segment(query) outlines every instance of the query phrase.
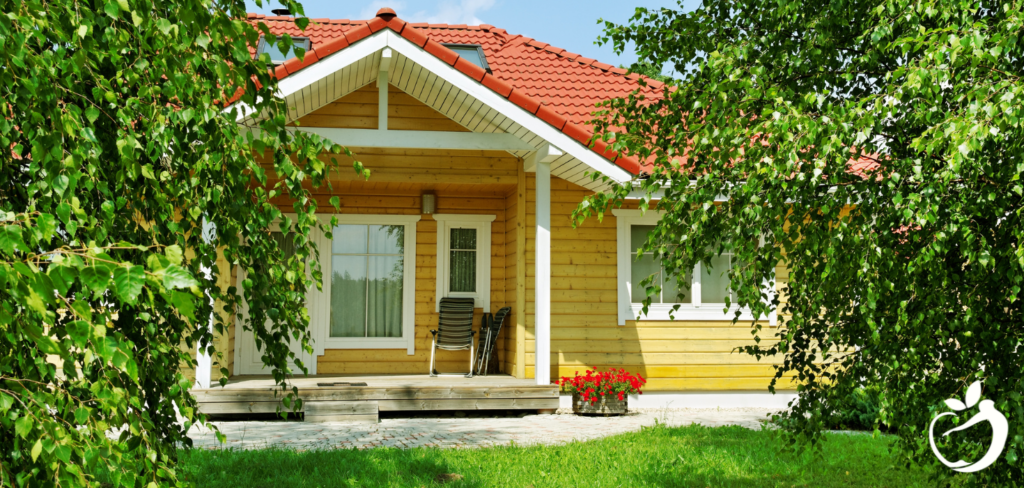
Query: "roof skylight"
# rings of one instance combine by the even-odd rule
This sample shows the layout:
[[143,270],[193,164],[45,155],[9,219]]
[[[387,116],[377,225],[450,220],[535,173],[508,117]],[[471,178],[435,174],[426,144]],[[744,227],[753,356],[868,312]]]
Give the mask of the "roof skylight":
[[446,47],[457,53],[461,57],[484,69],[489,73],[491,72],[482,48],[480,44],[442,44]]
[[295,48],[301,48],[307,51],[310,49],[310,38],[292,37],[293,45],[286,54],[282,54],[280,48],[280,39],[276,45],[272,46],[268,43],[264,37],[261,37],[257,49],[257,56],[265,53],[269,55],[271,61],[274,65],[278,65],[288,60],[296,57]]

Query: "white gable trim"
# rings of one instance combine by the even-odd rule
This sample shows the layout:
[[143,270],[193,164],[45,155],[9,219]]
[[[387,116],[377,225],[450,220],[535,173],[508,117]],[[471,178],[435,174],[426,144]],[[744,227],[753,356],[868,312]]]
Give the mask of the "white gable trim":
[[617,182],[629,181],[633,176],[627,171],[618,166],[535,115],[530,113],[416,45],[396,34],[387,27],[339,51],[324,58],[293,75],[288,76],[279,82],[278,95],[283,98],[295,93],[352,64],[385,48],[389,47],[486,105],[501,113],[526,129],[597,171]]
[[388,38],[387,34],[390,29],[384,29],[318,61],[303,69],[296,74],[290,75],[279,81],[278,88],[278,96],[283,98],[293,94],[350,65],[383,49],[388,47]]
[[598,171],[618,182],[624,182],[633,179],[631,174],[572,138],[535,115],[528,112],[477,81],[472,79],[418,46],[401,37],[393,35],[388,38],[388,46],[485,104],[510,118],[515,122]]

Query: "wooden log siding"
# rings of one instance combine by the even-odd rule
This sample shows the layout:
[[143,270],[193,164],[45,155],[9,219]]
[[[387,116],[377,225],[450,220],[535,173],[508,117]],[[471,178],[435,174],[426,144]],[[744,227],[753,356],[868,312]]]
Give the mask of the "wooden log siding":
[[[759,362],[733,349],[753,342],[747,324],[734,325],[729,321],[630,321],[624,326],[617,326],[616,218],[608,214],[601,223],[592,218],[575,230],[568,219],[573,209],[591,191],[557,178],[552,178],[551,377],[556,378],[595,368],[621,367],[649,378],[649,391],[710,390],[764,390],[773,375],[772,360]],[[472,213],[497,215],[492,227],[491,311],[506,305],[514,309],[497,343],[503,372],[533,379],[535,370],[534,316],[535,182],[533,175],[523,171],[521,161],[505,152],[401,150],[351,148],[372,173],[370,182],[348,171],[332,179],[333,195],[339,195],[345,213],[382,214],[419,214],[420,196],[425,190],[437,193],[438,213]],[[404,350],[329,350],[317,360],[319,373],[425,373],[429,359],[430,331],[438,322],[434,307],[436,251],[436,223],[427,215],[417,224],[416,355],[408,356]],[[377,118],[377,91],[371,84],[300,119],[300,124],[311,127],[376,128]],[[466,130],[449,119],[391,86],[389,90],[389,130]],[[439,370],[461,371],[469,365],[466,352],[439,352]],[[777,286],[780,290],[788,279],[787,269],[777,270]],[[315,195],[321,209],[329,209],[329,193]],[[775,334],[765,322],[762,344]],[[286,210],[292,203],[279,198],[276,203]],[[341,156],[343,169],[352,161]]]
[[[368,181],[348,170],[353,160],[343,155],[337,155],[342,169],[340,176],[332,176],[332,189],[320,188],[314,195],[321,212],[333,212],[329,201],[332,196],[339,196],[343,213],[415,215],[421,213],[421,194],[431,192],[437,196],[436,213],[496,215],[491,234],[491,313],[503,306],[510,306],[515,292],[507,293],[505,288],[515,283],[507,274],[508,240],[506,218],[507,197],[515,192],[521,161],[507,152],[495,151],[450,151],[351,147],[356,157],[372,174]],[[438,316],[435,309],[437,245],[436,222],[427,214],[416,225],[415,355],[408,355],[405,349],[326,350],[317,360],[317,373],[322,374],[367,373],[426,374],[429,366],[431,338],[429,330],[437,327]],[[299,125],[308,127],[377,128],[377,87],[372,83],[300,119]],[[390,85],[388,126],[391,130],[466,131],[463,127]],[[469,351],[438,351],[438,371],[465,371],[469,364]],[[506,362],[504,331],[498,342],[499,365]],[[293,202],[280,196],[272,201],[284,211],[289,211]],[[477,309],[474,318],[475,327],[479,326],[483,310]]]
[[[553,379],[592,369],[623,368],[648,378],[647,391],[765,390],[774,374],[773,360],[758,361],[733,349],[754,343],[748,324],[728,321],[627,321],[625,326],[617,326],[616,218],[607,214],[601,222],[593,217],[574,230],[569,217],[573,209],[590,191],[560,179],[552,178],[551,375]],[[525,368],[527,377],[534,377],[535,363],[534,320],[534,233],[526,232]],[[526,229],[534,227],[535,185],[532,175],[527,175]],[[761,345],[770,343],[775,331],[764,322]],[[777,286],[782,286],[788,277],[785,269],[779,269]]]
[[[427,214],[417,224],[416,240],[415,341],[415,354],[410,356],[405,350],[376,349],[326,350],[324,355],[318,357],[317,370],[319,374],[367,373],[427,374],[430,356],[431,336],[429,330],[436,329],[438,321],[435,305],[437,248],[436,222]],[[437,213],[472,214],[486,214],[497,215],[492,227],[491,266],[491,313],[506,304],[505,225],[505,194],[468,197],[440,192],[437,196]],[[442,372],[466,371],[469,367],[469,351],[437,351],[438,370]],[[385,212],[378,208],[371,207],[341,208],[344,213],[374,214],[379,213],[398,213],[396,207],[390,205]],[[417,196],[402,213],[406,214],[420,214],[420,203]],[[498,346],[499,364],[505,361],[504,340],[499,339]],[[474,315],[475,328],[479,326],[483,310],[477,309]]]

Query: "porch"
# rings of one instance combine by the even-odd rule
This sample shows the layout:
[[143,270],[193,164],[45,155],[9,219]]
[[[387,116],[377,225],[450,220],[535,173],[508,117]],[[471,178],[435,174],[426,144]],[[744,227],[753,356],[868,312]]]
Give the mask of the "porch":
[[[556,385],[537,385],[534,379],[518,379],[508,375],[492,375],[467,378],[460,376],[396,375],[312,375],[293,379],[288,384],[298,388],[298,395],[304,405],[298,410],[306,421],[342,421],[377,422],[379,412],[398,411],[530,410],[556,410],[560,400]],[[202,412],[219,416],[230,415],[234,416],[276,413],[279,406],[286,411],[291,410],[281,404],[283,393],[270,376],[233,376],[226,386],[194,390]]]

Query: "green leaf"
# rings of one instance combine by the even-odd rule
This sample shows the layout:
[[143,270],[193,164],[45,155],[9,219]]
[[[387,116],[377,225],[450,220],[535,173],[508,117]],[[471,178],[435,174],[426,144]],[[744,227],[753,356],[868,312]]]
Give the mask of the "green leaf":
[[170,295],[170,302],[181,315],[195,321],[195,316],[194,312],[195,308],[194,301],[196,296],[180,291],[172,291]]
[[38,458],[42,451],[42,444],[41,439],[37,439],[31,450],[31,457],[33,462],[36,462]]
[[116,268],[113,273],[113,278],[115,285],[117,294],[124,299],[130,304],[134,304],[138,296],[141,292],[145,279],[144,269],[140,266],[131,266],[127,268],[123,267]]
[[129,4],[127,0],[117,0],[118,6],[119,6],[121,10],[126,12],[130,10],[130,8]]
[[70,288],[73,284],[78,272],[74,267],[59,265],[61,266],[51,266],[47,273],[53,286],[60,295],[66,296]]
[[8,254],[12,254],[16,251],[27,252],[28,248],[22,238],[22,229],[20,226],[8,223],[0,224],[0,250]]
[[15,400],[13,396],[3,392],[0,392],[0,413],[5,413],[10,410],[13,405]]
[[56,229],[56,222],[54,217],[52,214],[44,213],[37,216],[36,224],[41,234],[41,240],[44,244],[49,241]]
[[80,25],[78,29],[77,33],[80,38],[85,38],[88,33],[88,26],[86,25]]
[[92,326],[88,323],[82,320],[77,320],[70,322],[64,327],[68,335],[79,348],[85,348],[91,338]]
[[111,0],[106,3],[104,7],[104,12],[110,17],[115,19],[119,17],[120,13],[120,7],[116,1]]
[[86,118],[90,123],[94,123],[100,115],[100,111],[94,106],[89,106],[85,111]]
[[[39,295],[42,301],[46,304],[51,306],[56,305],[55,295],[55,289],[48,274],[39,273],[32,276],[32,287],[34,292]],[[40,312],[45,314],[45,309]]]
[[177,265],[172,264],[165,269],[164,274],[164,286],[168,289],[175,289],[188,288],[199,284],[187,270]]
[[157,27],[162,34],[167,35],[170,31],[173,26],[166,18],[162,18],[157,21]]
[[80,425],[84,425],[88,420],[90,416],[90,409],[83,407],[79,407],[75,412],[74,417],[75,415],[75,421]]
[[131,15],[133,24],[137,27],[141,25],[143,21],[143,19],[135,10],[131,11]]
[[72,303],[72,307],[79,317],[87,322],[92,322],[92,311],[91,307],[87,301],[81,300],[77,300]]
[[52,185],[53,189],[60,195],[62,196],[67,188],[70,180],[66,175],[62,174],[53,179]]
[[70,223],[71,206],[65,201],[58,203],[56,209],[56,213],[60,220],[66,224]]
[[98,266],[90,266],[81,270],[79,277],[82,283],[94,292],[101,292],[107,289],[110,278],[110,274],[107,268]]
[[25,440],[30,432],[31,433],[33,425],[33,421],[31,417],[24,416],[19,418],[15,421],[15,434]]
[[170,263],[170,264],[181,265],[183,258],[183,253],[180,247],[176,245],[171,245],[164,248],[164,253]]

